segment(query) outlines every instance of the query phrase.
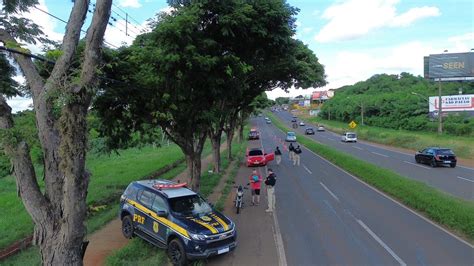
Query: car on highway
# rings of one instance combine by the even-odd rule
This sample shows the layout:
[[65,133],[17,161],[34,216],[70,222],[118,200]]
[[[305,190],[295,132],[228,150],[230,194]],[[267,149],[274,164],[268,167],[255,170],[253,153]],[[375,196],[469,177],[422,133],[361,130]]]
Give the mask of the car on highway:
[[326,130],[325,129],[324,126],[318,126],[317,130],[318,132],[322,132]]
[[305,125],[304,121],[300,121],[299,124],[299,126],[305,126]]
[[248,138],[250,140],[258,140],[260,135],[259,131],[257,129],[253,128],[249,131]]
[[165,249],[173,265],[186,265],[188,260],[199,259],[204,259],[232,251],[237,245],[237,234],[235,225],[228,217],[217,211],[197,193],[186,187],[186,183],[178,183],[168,180],[149,180],[135,181],[130,183],[120,198],[120,206],[119,217],[122,222],[122,233],[128,239],[137,236],[161,248]]
[[270,119],[268,119],[267,121],[266,119],[266,124],[271,124],[272,123]]
[[290,131],[288,132],[287,132],[285,140],[287,142],[296,142],[296,136],[295,132]]
[[420,163],[429,164],[430,166],[435,167],[442,165],[448,165],[453,168],[456,167],[457,161],[456,155],[454,153],[451,149],[447,148],[431,147],[426,148],[421,151],[418,151],[415,155],[415,162]]
[[296,118],[292,118],[291,121],[292,122],[297,122],[297,119]]
[[309,127],[305,129],[305,134],[308,135],[314,135],[315,133],[314,129],[311,127]]
[[346,142],[357,142],[357,134],[353,132],[345,132],[341,137],[341,141]]
[[265,153],[263,149],[259,148],[253,148],[251,149],[247,149],[246,154],[247,165],[248,167],[257,166],[263,166],[267,165],[267,163],[273,160],[274,160],[274,154],[273,152],[269,153]]

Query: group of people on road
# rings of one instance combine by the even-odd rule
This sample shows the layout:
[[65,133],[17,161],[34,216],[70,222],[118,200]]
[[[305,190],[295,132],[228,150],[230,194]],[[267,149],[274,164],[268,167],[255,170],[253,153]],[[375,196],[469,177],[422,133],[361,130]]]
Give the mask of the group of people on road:
[[[275,200],[274,187],[276,183],[276,176],[272,169],[268,168],[268,175],[264,182],[266,186],[267,191],[268,205],[266,212],[273,212],[275,209]],[[251,205],[259,205],[260,201],[260,197],[262,177],[257,171],[255,168],[249,178],[252,198]]]
[[[293,165],[300,165],[300,154],[303,152],[298,144],[295,148],[291,142],[288,148],[289,152],[289,159],[293,161]],[[282,155],[281,151],[277,145],[275,152],[274,152],[277,165],[280,165],[281,161]]]
[[[268,170],[268,175],[264,182],[266,186],[267,191],[268,205],[266,212],[273,212],[275,209],[275,198],[274,189],[276,182],[276,175],[270,167]],[[249,178],[252,198],[251,205],[259,205],[260,201],[260,195],[261,189],[262,177],[255,168]],[[300,165],[300,155],[302,152],[300,146],[294,147],[291,142],[289,146],[289,159],[293,161],[293,165]],[[274,152],[277,165],[280,165],[282,158],[282,153],[279,147],[277,145],[275,152]]]

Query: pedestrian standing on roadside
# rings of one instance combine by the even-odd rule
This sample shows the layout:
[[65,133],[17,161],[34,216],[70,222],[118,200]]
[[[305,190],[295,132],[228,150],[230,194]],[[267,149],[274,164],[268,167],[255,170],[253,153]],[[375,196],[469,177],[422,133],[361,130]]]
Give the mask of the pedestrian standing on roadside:
[[291,142],[288,148],[289,150],[289,158],[290,160],[294,160],[294,147]]
[[275,209],[276,200],[274,192],[274,189],[276,181],[276,176],[273,172],[269,167],[268,171],[268,175],[266,178],[265,183],[267,191],[268,203],[268,209],[266,209],[266,212],[273,212]]
[[252,196],[252,200],[251,204],[254,205],[259,205],[260,201],[260,194],[262,177],[258,173],[256,169],[254,169],[251,174],[249,180],[250,178],[251,192]]
[[299,167],[300,163],[300,155],[302,152],[302,151],[299,145],[295,148],[294,147],[293,163],[293,165],[298,165]]
[[275,151],[274,153],[276,158],[276,162],[278,166],[279,165],[281,161],[281,158],[282,154],[278,146],[277,146]]

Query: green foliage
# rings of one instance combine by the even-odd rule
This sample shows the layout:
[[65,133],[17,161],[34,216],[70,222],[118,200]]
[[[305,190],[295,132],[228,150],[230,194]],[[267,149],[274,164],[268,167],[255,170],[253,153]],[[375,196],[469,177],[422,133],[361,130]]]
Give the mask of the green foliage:
[[[438,84],[407,73],[402,73],[398,75],[389,75],[385,74],[375,75],[367,80],[359,82],[351,86],[344,86],[336,91],[335,97],[323,105],[320,116],[325,119],[329,118],[336,120],[346,122],[354,120],[361,124],[361,108],[364,107],[364,122],[368,125],[396,129],[402,129],[416,131],[437,131],[436,121],[431,122],[428,116],[428,96],[436,96],[438,92]],[[448,134],[457,135],[472,136],[474,132],[474,118],[459,117],[452,115],[446,119],[445,130]],[[451,82],[442,84],[443,95],[450,95],[457,94],[460,87],[466,95],[474,92],[474,83],[459,83]]]
[[[299,142],[314,152],[324,157],[330,161],[366,182],[401,202],[407,206],[416,210],[430,219],[447,227],[459,234],[465,236],[471,240],[474,240],[474,203],[470,201],[459,199],[442,192],[429,186],[424,183],[404,177],[392,171],[361,160],[347,154],[338,151],[325,145],[320,144],[309,138],[303,135],[298,134]],[[271,117],[274,125],[284,131],[290,130],[281,121],[276,118],[272,113],[266,114]]]
[[18,90],[19,86],[18,82],[16,82],[13,78],[16,74],[15,68],[11,66],[3,52],[0,52],[0,74],[1,72],[0,79],[0,93],[8,97],[12,97],[17,95],[21,95],[21,92]]

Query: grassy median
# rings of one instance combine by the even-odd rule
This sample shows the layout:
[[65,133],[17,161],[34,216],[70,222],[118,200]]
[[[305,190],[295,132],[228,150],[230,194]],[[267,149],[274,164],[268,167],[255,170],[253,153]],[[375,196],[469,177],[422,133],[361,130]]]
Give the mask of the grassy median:
[[[309,138],[297,133],[299,142],[309,149],[356,176],[362,180],[382,191],[409,207],[417,211],[432,220],[448,228],[457,234],[474,242],[474,203],[448,195],[421,182],[404,177],[392,171],[358,159],[352,156],[336,150],[325,145],[320,144]],[[287,126],[272,114],[266,114],[271,118],[274,125],[284,131],[290,130]]]

